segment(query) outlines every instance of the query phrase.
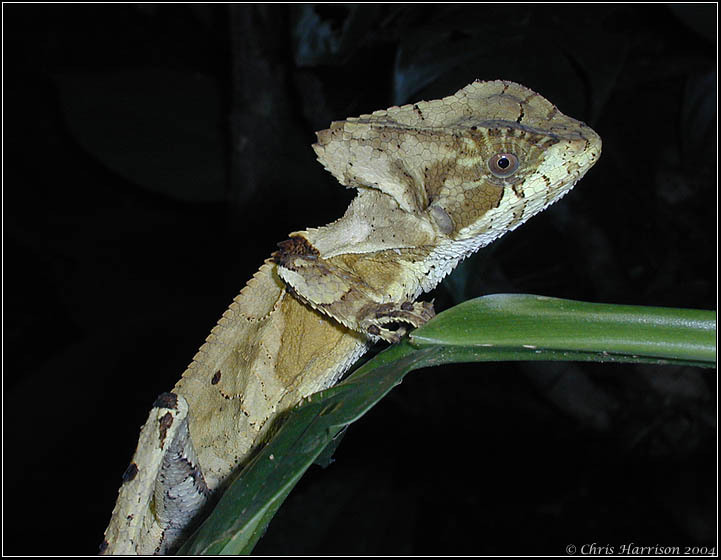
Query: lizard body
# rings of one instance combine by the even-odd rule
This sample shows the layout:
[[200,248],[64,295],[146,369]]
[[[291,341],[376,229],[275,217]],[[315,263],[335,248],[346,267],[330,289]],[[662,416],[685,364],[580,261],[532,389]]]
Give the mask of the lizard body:
[[103,544],[104,553],[165,553],[175,549],[211,495],[220,491],[232,472],[245,463],[283,412],[310,394],[332,385],[376,340],[398,341],[408,328],[423,324],[434,315],[431,304],[414,300],[437,284],[464,258],[519,225],[566,194],[600,156],[601,140],[588,126],[565,115],[544,98],[521,85],[505,81],[475,82],[447,98],[389,109],[331,124],[330,128],[320,132],[314,148],[321,163],[344,185],[359,189],[344,216],[327,226],[291,233],[233,301],[171,393],[165,393],[153,407],[121,489]]

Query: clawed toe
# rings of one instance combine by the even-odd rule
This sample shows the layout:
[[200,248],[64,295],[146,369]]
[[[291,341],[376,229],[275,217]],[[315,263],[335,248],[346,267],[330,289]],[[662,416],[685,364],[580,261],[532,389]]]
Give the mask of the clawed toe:
[[[391,303],[377,305],[370,315],[369,324],[366,330],[371,337],[393,343],[397,342],[408,332],[408,328],[400,323],[405,323],[415,328],[425,323],[435,315],[432,303],[428,302],[416,302],[406,301],[399,305]],[[386,328],[386,325],[397,325],[394,329]]]

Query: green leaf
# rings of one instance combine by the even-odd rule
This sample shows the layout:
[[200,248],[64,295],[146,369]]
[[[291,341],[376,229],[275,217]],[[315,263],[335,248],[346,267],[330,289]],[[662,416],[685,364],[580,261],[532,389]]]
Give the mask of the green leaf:
[[436,346],[449,347],[453,353],[462,348],[469,353],[470,361],[483,361],[499,359],[530,360],[577,360],[670,363],[716,367],[716,315],[714,311],[592,303],[523,294],[496,294],[464,302],[445,312],[411,334],[411,342],[418,347]]
[[712,368],[716,362],[716,314],[712,311],[596,304],[529,295],[492,295],[466,302],[440,314],[405,340],[379,354],[338,385],[313,395],[292,409],[274,437],[233,481],[213,512],[179,552],[185,554],[249,554],[279,507],[306,470],[320,456],[330,456],[325,450],[348,425],[358,419],[398,384],[409,371],[423,367],[455,362],[517,360],[580,360],[690,364]]
[[318,455],[314,461],[315,464],[323,468],[326,468],[331,465],[334,461],[333,455],[340,444],[346,432],[342,429],[323,450],[320,455]]

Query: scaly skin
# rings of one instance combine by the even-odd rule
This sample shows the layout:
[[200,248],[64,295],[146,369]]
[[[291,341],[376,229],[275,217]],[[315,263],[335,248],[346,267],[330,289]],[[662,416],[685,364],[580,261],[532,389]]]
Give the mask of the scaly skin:
[[315,148],[319,161],[343,184],[360,191],[342,218],[324,227],[295,232],[258,271],[229,307],[173,390],[160,398],[145,425],[106,533],[103,553],[161,553],[173,551],[196,520],[204,505],[261,444],[283,412],[307,396],[336,382],[374,340],[397,341],[407,328],[419,326],[434,316],[431,304],[414,300],[440,282],[461,260],[519,225],[566,194],[601,155],[601,138],[586,125],[566,116],[541,96],[516,83],[497,81],[473,83],[445,99],[393,108],[331,124],[330,129],[319,132]]

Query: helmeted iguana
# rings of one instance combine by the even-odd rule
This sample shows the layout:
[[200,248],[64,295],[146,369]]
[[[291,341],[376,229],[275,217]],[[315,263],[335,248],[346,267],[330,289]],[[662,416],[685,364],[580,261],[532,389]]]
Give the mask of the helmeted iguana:
[[141,433],[135,455],[125,475],[102,548],[103,553],[162,553],[174,550],[206,502],[261,443],[272,421],[301,399],[336,382],[374,340],[398,341],[407,328],[423,324],[433,316],[432,304],[414,300],[433,288],[464,258],[519,225],[566,194],[600,157],[601,139],[587,125],[562,114],[554,105],[528,88],[508,81],[475,82],[446,98],[391,108],[336,123],[319,134],[314,148],[319,160],[342,184],[359,191],[343,216],[327,226],[291,233],[233,301],[172,391],[159,396]]

